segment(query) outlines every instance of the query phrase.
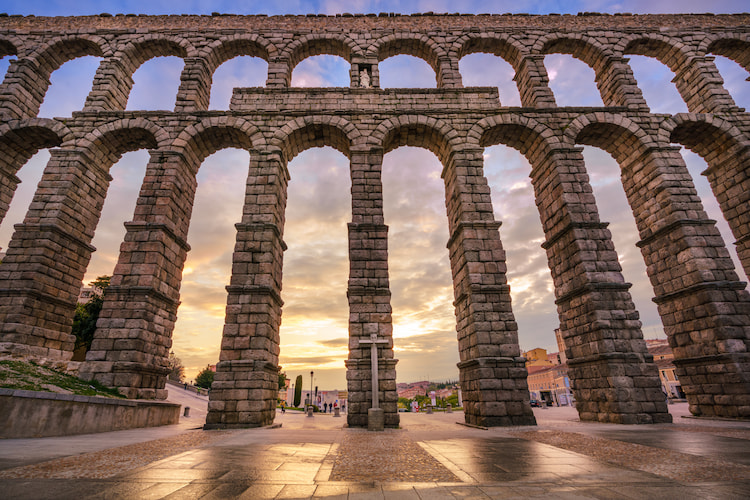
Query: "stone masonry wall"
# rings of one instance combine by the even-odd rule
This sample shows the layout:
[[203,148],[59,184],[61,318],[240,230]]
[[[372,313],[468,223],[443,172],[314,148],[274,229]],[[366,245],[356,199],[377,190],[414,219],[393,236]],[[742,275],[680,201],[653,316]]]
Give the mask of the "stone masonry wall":
[[[460,373],[468,423],[491,426],[534,424],[506,273],[505,256],[483,171],[483,148],[499,143],[512,147],[528,157],[573,387],[581,420],[627,423],[656,423],[670,420],[653,363],[605,221],[600,220],[579,145],[592,145],[609,151],[621,166],[623,183],[641,236],[639,243],[684,390],[695,415],[750,418],[750,299],[713,221],[707,218],[675,143],[684,145],[704,157],[710,168],[705,172],[735,237],[737,250],[746,272],[750,272],[750,119],[725,90],[711,54],[727,56],[750,69],[750,15],[396,15],[304,16],[104,16],[49,18],[0,16],[0,55],[16,55],[0,87],[0,221],[4,217],[18,181],[15,173],[40,148],[54,148],[41,183],[0,264],[0,351],[21,355],[69,359],[73,353],[71,329],[75,300],[92,252],[91,242],[111,178],[107,172],[124,152],[147,148],[151,155],[133,219],[126,224],[126,236],[82,375],[119,388],[133,398],[163,399],[168,355],[178,308],[182,267],[190,248],[186,241],[200,162],[225,146],[248,149],[251,159],[242,220],[238,224],[221,350],[206,426],[213,428],[269,425],[273,421],[283,303],[281,298],[288,161],[306,148],[331,145],[351,159],[352,217],[349,227],[350,275],[348,286],[350,333],[348,360],[349,425],[365,427],[372,400],[370,335],[378,337],[379,395],[387,426],[398,427],[388,264],[388,227],[382,211],[382,155],[402,145],[429,148],[443,163],[450,239],[447,243],[453,277]],[[53,71],[66,61],[86,54],[103,57],[84,108],[63,119],[36,119]],[[135,70],[148,59],[170,54],[186,61],[173,111],[124,111]],[[604,108],[557,108],[543,61],[548,53],[568,53],[593,67]],[[672,116],[650,113],[627,62],[628,53],[656,57],[676,74],[674,82],[691,112]],[[523,107],[505,108],[495,88],[463,88],[458,60],[477,51],[502,56],[514,69]],[[228,111],[207,111],[213,73],[223,62],[239,55],[259,56],[269,62],[266,88],[236,88]],[[351,63],[349,88],[289,89],[293,68],[305,58],[316,54],[337,54]],[[397,53],[422,57],[435,71],[437,89],[379,89],[379,62]]]

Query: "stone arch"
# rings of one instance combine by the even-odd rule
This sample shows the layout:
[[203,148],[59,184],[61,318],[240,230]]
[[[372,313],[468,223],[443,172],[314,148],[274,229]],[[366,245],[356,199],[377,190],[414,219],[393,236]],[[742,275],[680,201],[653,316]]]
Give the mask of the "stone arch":
[[105,161],[111,165],[117,162],[123,153],[144,148],[148,149],[165,148],[169,142],[169,134],[159,126],[143,117],[135,119],[122,119],[104,124],[98,127],[79,141],[77,145],[88,151],[93,160],[100,162]]
[[288,73],[286,76],[288,82],[291,82],[291,78],[295,67],[306,58],[318,55],[332,55],[341,57],[351,64],[352,60],[352,55],[356,50],[356,43],[348,36],[325,33],[323,34],[315,34],[305,35],[295,40],[287,46],[281,55],[281,59],[288,59]]
[[40,47],[27,57],[34,62],[41,76],[49,78],[50,74],[66,62],[79,57],[92,55],[90,56],[106,57],[110,50],[109,45],[104,39],[98,36],[86,35],[77,36],[73,35],[69,35],[53,39],[50,43]]
[[517,71],[523,56],[527,54],[527,49],[512,35],[496,33],[472,33],[462,35],[452,44],[451,51],[451,58],[459,60],[465,56],[475,53],[489,53],[500,57],[510,64]]
[[437,156],[445,168],[449,163],[453,154],[462,148],[462,142],[458,133],[451,125],[444,121],[436,118],[417,115],[402,115],[397,117],[389,118],[380,123],[373,133],[368,141],[374,145],[382,147],[385,153],[401,146],[407,146],[422,147],[429,150]]
[[[267,61],[278,56],[278,51],[275,45],[262,36],[256,34],[248,35],[243,34],[241,35],[233,35],[213,42],[203,49],[201,51],[202,58],[206,61],[208,72],[211,76],[221,64],[238,56],[244,56],[259,57]],[[210,80],[206,85],[210,85]]]
[[641,33],[624,37],[615,47],[615,52],[622,55],[631,54],[647,56],[655,58],[670,68],[673,72],[677,73],[683,65],[689,61],[690,57],[694,55],[688,47],[678,43],[677,41],[664,35],[649,33]]
[[703,158],[709,167],[701,174],[705,175],[736,240],[737,252],[746,274],[750,276],[750,222],[743,220],[743,214],[750,203],[750,143],[742,132],[731,123],[717,116],[711,115],[679,114],[663,123],[661,131],[666,137],[666,141],[683,145]]
[[596,84],[602,100],[605,105],[616,106],[629,104],[628,94],[638,93],[634,98],[638,100],[638,104],[646,105],[638,91],[631,69],[625,62],[615,56],[611,49],[590,36],[582,34],[552,34],[539,39],[532,49],[534,53],[543,54],[568,54],[586,64],[594,70]]
[[428,36],[423,34],[413,33],[395,33],[384,37],[376,41],[373,48],[377,55],[377,60],[380,62],[390,57],[403,54],[413,56],[421,59],[428,63],[435,71],[437,86],[439,87],[443,86],[443,82],[448,79],[451,69],[447,65],[448,60],[446,51],[437,43]]
[[248,150],[266,145],[262,134],[254,124],[242,118],[231,117],[227,119],[223,117],[208,117],[198,123],[191,125],[181,132],[172,144],[171,150],[185,155],[185,159],[196,173],[204,159],[220,149],[231,147],[235,147]]
[[736,108],[734,101],[723,86],[720,74],[712,60],[699,55],[692,48],[673,39],[659,34],[638,34],[624,37],[622,41],[617,45],[617,49],[620,53],[642,55],[655,58],[668,67],[675,75],[673,82],[690,112],[711,112]]
[[[459,69],[460,60],[465,56],[476,53],[488,53],[500,57],[511,65],[517,76],[522,70],[522,60],[528,50],[512,35],[492,33],[463,34],[452,44],[449,57],[454,66],[453,70],[458,74],[457,78],[462,78]],[[524,90],[519,87],[529,83],[517,78],[515,83],[519,88],[519,94],[523,94]],[[462,85],[462,79],[457,81]]]
[[[34,116],[38,113],[50,84],[50,75],[63,64],[73,59],[84,56],[90,56],[104,57],[107,43],[100,37],[91,35],[70,35],[53,38],[50,42],[39,47],[27,56],[21,57],[11,65],[5,78],[5,91],[0,97],[0,107],[8,109],[10,113],[17,117]],[[35,77],[30,77],[29,73],[33,73]]]
[[483,148],[498,144],[502,144],[515,149],[528,158],[531,163],[536,155],[546,155],[553,149],[563,147],[560,140],[549,127],[532,118],[513,114],[515,115],[498,115],[482,119],[473,126],[467,134],[469,142]]
[[646,148],[651,147],[656,147],[656,141],[632,120],[622,115],[611,113],[590,113],[580,116],[572,121],[565,131],[566,142],[571,146],[579,143],[589,145],[603,149],[608,152],[621,164],[631,156],[636,156]]
[[737,63],[750,73],[750,37],[746,34],[740,34],[732,36],[727,34],[722,34],[709,37],[700,45],[699,52],[706,54],[713,54],[726,57]]
[[102,61],[95,77],[96,87],[102,88],[93,90],[88,99],[86,107],[90,109],[100,107],[104,109],[121,110],[125,109],[133,84],[133,75],[144,62],[157,57],[174,56],[184,59],[198,55],[196,49],[186,40],[178,37],[155,34],[140,38],[136,41],[129,42],[117,50],[112,57]]
[[29,159],[41,149],[59,146],[72,136],[70,130],[58,121],[46,119],[33,118],[22,120],[13,120],[0,125],[0,184],[0,223],[4,219],[16,189],[20,181],[16,175],[20,168],[27,163]]
[[311,115],[306,117],[300,117],[280,127],[270,142],[271,146],[278,148],[282,153],[284,160],[288,162],[301,152],[312,147],[330,146],[344,154],[347,158],[351,158],[351,149],[353,145],[361,143],[364,139],[358,129],[348,121],[339,117]]
[[[530,176],[545,238],[544,247],[553,280],[561,333],[569,366],[568,372],[581,420],[607,421],[622,423],[647,423],[671,421],[661,397],[657,372],[647,353],[636,311],[622,274],[606,223],[602,223],[593,197],[580,148],[571,147],[564,138],[558,138],[546,125],[533,120],[519,120],[510,116],[497,116],[486,120],[472,129],[472,138],[484,147],[501,143],[519,150],[531,163]],[[603,403],[619,410],[602,411]],[[614,319],[606,322],[595,321],[604,317]]]

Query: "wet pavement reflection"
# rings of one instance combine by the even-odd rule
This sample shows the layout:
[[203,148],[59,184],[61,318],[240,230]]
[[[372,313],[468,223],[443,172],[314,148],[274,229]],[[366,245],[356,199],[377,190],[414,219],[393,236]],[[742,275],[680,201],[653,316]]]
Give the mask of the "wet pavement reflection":
[[[532,497],[567,498],[750,498],[750,452],[748,435],[750,424],[740,428],[739,439],[710,432],[689,432],[668,426],[616,426],[560,421],[566,431],[726,460],[748,474],[725,481],[696,483],[687,478],[676,480],[640,470],[609,464],[582,454],[516,436],[513,429],[476,429],[455,424],[462,415],[402,415],[402,428],[376,433],[343,427],[345,420],[322,415],[311,418],[289,412],[277,419],[282,428],[249,429],[217,434],[219,439],[132,470],[122,472],[109,479],[65,479],[1,480],[5,498],[144,498],[205,498],[209,499],[240,498],[258,499],[269,498],[407,498],[422,499],[449,498],[527,498]],[[524,428],[545,431],[544,426]]]

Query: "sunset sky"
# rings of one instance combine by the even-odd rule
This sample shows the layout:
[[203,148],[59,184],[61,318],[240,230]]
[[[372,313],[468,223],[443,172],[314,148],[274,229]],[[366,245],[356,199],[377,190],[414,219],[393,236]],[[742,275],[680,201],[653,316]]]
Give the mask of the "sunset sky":
[[[331,148],[314,148],[301,153],[288,165],[291,176],[284,241],[289,245],[284,257],[283,307],[280,363],[290,379],[313,370],[320,389],[345,389],[348,316],[346,285],[348,276],[347,223],[352,219],[348,158]],[[419,148],[402,147],[386,155],[383,166],[385,220],[389,227],[389,260],[398,382],[458,379],[458,360],[451,276],[446,245],[448,234],[440,161],[431,153]],[[226,149],[206,159],[198,174],[198,188],[188,240],[192,248],[185,267],[173,349],[182,360],[190,380],[206,365],[217,363],[235,235],[234,224],[240,220],[249,156],[245,150]],[[649,13],[700,12],[729,13],[749,10],[745,1],[556,1],[506,2],[441,0],[403,1],[330,0],[277,2],[259,1],[54,1],[4,0],[0,10],[10,14],[59,15],[89,15],[102,13],[185,14],[235,13],[240,14],[276,14],[397,12],[536,13],[576,13],[581,11]],[[550,274],[542,247],[543,234],[529,178],[530,166],[515,149],[498,146],[485,149],[485,172],[490,184],[496,219],[503,222],[500,233],[506,251],[513,306],[522,350],[541,347],[557,351],[553,332],[558,323]],[[626,281],[633,283],[631,291],[647,338],[664,337],[642,258],[635,244],[639,237],[620,182],[618,165],[606,152],[587,146],[583,152],[603,221],[609,222]],[[96,249],[84,282],[112,272],[125,231],[122,224],[131,218],[149,154],[143,150],[126,154],[111,170],[113,179],[93,244]],[[86,56],[67,63],[55,72],[39,117],[63,117],[81,109],[100,59]],[[149,61],[138,69],[127,109],[172,109],[183,60],[168,56]],[[602,106],[591,68],[567,55],[548,55],[544,60],[558,105]],[[688,111],[671,81],[673,74],[657,61],[643,56],[628,56],[637,80],[653,112],[675,113]],[[493,55],[473,54],[460,61],[464,85],[498,86],[502,105],[521,105],[510,65]],[[266,61],[242,56],[225,63],[215,72],[210,109],[227,109],[232,88],[265,85]],[[291,85],[308,87],[348,86],[349,63],[335,56],[315,56],[296,66]],[[15,223],[21,222],[50,153],[41,150],[18,174],[22,181],[0,230],[0,247],[6,248]],[[435,87],[434,71],[424,62],[411,56],[396,56],[380,63],[381,87]],[[710,217],[717,220],[741,279],[747,280],[736,258],[734,240],[703,175],[706,165],[698,155],[682,150]],[[739,106],[750,108],[750,84],[745,71],[729,59],[715,57],[726,86]],[[0,60],[0,75],[5,75],[8,57]]]

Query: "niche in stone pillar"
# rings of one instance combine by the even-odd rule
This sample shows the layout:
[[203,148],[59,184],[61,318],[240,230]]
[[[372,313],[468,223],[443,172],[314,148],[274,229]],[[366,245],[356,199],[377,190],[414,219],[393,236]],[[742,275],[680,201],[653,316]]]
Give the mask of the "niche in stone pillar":
[[358,67],[359,80],[358,85],[361,88],[373,88],[372,75],[372,65],[368,64],[359,64]]

